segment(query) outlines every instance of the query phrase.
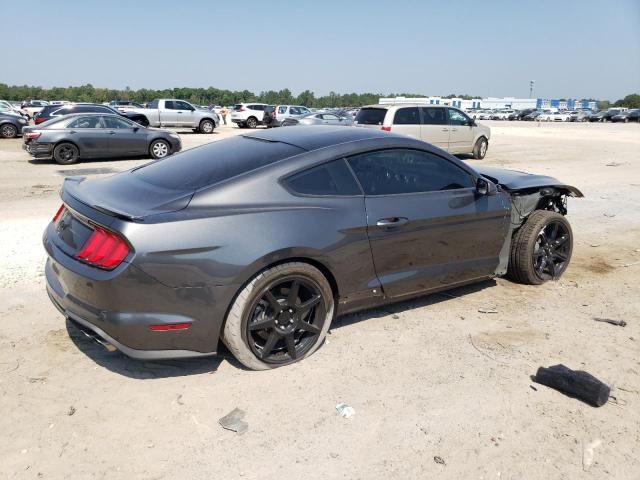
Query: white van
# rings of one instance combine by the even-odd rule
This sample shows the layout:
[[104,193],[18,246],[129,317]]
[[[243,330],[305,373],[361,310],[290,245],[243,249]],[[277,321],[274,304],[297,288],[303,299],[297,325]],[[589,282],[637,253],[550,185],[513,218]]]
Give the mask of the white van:
[[355,125],[359,127],[380,129],[413,137],[434,145],[453,154],[472,154],[477,159],[483,159],[486,154],[490,137],[490,128],[478,124],[463,112],[456,108],[438,105],[404,105],[374,105],[362,107],[355,119]]

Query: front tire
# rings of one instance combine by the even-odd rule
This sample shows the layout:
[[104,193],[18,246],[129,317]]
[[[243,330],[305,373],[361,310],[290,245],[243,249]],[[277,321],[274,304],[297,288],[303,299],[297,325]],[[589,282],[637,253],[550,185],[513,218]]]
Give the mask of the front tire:
[[0,127],[0,135],[4,138],[13,138],[17,136],[17,129],[14,125],[10,124],[5,124]]
[[73,164],[78,162],[79,158],[79,149],[73,144],[66,142],[56,145],[53,151],[53,157],[55,161],[59,164],[64,165],[68,165]]
[[258,123],[257,119],[254,117],[249,117],[246,122],[246,126],[249,128],[254,129],[257,127]]
[[159,159],[167,157],[170,153],[170,147],[169,143],[165,140],[160,139],[152,142],[150,146],[149,150],[151,157],[155,159]]
[[313,354],[323,342],[334,315],[334,299],[332,290],[325,276],[316,268],[308,264],[299,262],[292,262],[273,267],[262,272],[253,278],[238,294],[227,316],[222,335],[222,340],[238,361],[248,368],[254,370],[267,370],[297,362]]
[[476,160],[481,160],[485,158],[488,147],[488,142],[486,138],[482,137],[476,141],[473,150],[473,155]]
[[537,210],[532,213],[514,236],[511,247],[508,275],[514,281],[525,284],[538,285],[550,280],[558,280],[568,266],[572,255],[573,239],[572,229],[567,219],[559,213],[543,210]]
[[210,120],[205,119],[200,122],[199,126],[199,130],[200,132],[205,134],[209,134],[213,133],[215,127],[214,123]]

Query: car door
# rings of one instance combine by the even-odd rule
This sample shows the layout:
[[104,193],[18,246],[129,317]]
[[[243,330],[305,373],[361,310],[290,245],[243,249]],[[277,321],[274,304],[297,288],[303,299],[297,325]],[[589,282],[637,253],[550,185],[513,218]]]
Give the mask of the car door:
[[147,140],[145,132],[146,130],[135,124],[127,120],[113,116],[104,116],[102,120],[109,135],[108,140],[108,148],[110,156],[137,155],[142,155],[148,153],[148,149]]
[[348,161],[364,190],[368,232],[376,272],[386,295],[396,297],[442,288],[490,276],[494,273],[499,261],[499,254],[507,234],[509,223],[509,205],[501,193],[491,196],[478,194],[475,187],[475,177],[461,165],[451,160],[427,151],[407,149],[387,149],[352,156]]
[[444,107],[421,107],[421,122],[419,139],[448,151],[449,145],[449,140],[450,130]]
[[397,109],[394,115],[391,131],[395,133],[412,137],[420,140],[421,125],[420,124],[420,115],[418,107],[403,107]]
[[164,103],[164,107],[160,106],[159,110],[160,120],[160,127],[171,126],[177,126],[177,117],[176,110],[175,101],[171,100],[165,100]]
[[77,145],[83,158],[96,157],[109,157],[108,140],[109,135],[103,125],[99,115],[86,115],[74,119],[67,125],[68,139]]
[[187,102],[177,100],[173,102],[175,110],[174,112],[176,116],[176,126],[181,127],[192,127],[196,126],[195,113],[195,108]]
[[451,108],[447,108],[449,127],[449,145],[448,149],[450,153],[460,154],[463,153],[471,153],[473,149],[474,131],[473,123],[471,119],[459,110]]

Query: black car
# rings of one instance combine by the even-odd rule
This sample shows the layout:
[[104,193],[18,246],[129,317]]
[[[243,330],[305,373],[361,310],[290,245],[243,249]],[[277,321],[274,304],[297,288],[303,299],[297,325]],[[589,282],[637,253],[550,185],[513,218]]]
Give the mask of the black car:
[[634,110],[630,110],[623,112],[618,113],[618,114],[611,116],[611,122],[622,122],[626,123],[631,122],[636,122],[640,121],[640,109],[636,109]]
[[79,104],[57,105],[50,105],[46,106],[38,113],[34,117],[34,123],[38,125],[54,118],[61,117],[67,115],[79,113],[95,113],[114,114],[119,115],[139,123],[143,122],[143,115],[135,113],[121,112],[105,105],[88,103],[77,103]]
[[0,137],[5,138],[13,138],[21,134],[24,127],[28,126],[28,121],[27,119],[17,115],[0,113]]
[[57,163],[66,165],[75,163],[82,159],[134,156],[150,156],[157,159],[165,157],[181,150],[181,142],[178,135],[169,131],[153,128],[147,128],[116,114],[73,114],[53,119],[40,125],[23,129],[23,148],[35,158],[52,157]]
[[509,121],[510,120],[522,120],[528,115],[537,110],[532,108],[527,108],[513,113],[508,116]]
[[66,178],[61,191],[63,204],[42,237],[48,256],[45,269],[48,295],[65,317],[91,335],[133,357],[145,359],[176,358],[216,355],[221,338],[237,359],[250,369],[269,369],[301,360],[320,347],[334,316],[504,275],[527,285],[558,279],[569,266],[573,242],[571,227],[565,217],[567,196],[582,196],[579,190],[550,177],[489,168],[478,171],[444,151],[415,139],[378,130],[319,126],[262,130],[210,143],[114,176],[89,179],[81,177]]
[[544,112],[541,111],[535,110],[525,115],[521,118],[521,120],[528,121],[533,121]]

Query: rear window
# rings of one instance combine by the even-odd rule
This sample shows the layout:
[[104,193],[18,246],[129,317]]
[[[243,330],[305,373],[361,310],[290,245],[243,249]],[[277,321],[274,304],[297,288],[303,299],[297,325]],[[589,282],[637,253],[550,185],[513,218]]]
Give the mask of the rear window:
[[175,190],[195,190],[208,186],[304,152],[305,150],[285,143],[265,141],[249,137],[239,136],[232,138],[214,142],[146,165],[134,170],[133,173],[145,181],[154,185]]
[[362,108],[358,113],[355,120],[358,124],[369,125],[382,125],[388,109],[376,108]]

